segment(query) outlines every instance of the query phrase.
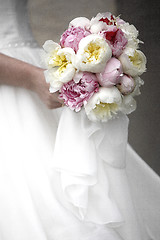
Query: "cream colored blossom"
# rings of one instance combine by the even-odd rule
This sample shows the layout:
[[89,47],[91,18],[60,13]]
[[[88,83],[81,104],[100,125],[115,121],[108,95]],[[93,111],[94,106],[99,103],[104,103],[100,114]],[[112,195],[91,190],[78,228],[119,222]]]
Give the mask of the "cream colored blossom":
[[124,73],[125,73],[132,76],[132,77],[139,76],[146,71],[146,59],[145,55],[139,50],[127,49],[120,55],[119,59],[122,65]]
[[43,61],[45,62],[46,68],[50,69],[54,67],[55,65],[53,59],[57,58],[56,57],[56,54],[59,49],[61,48],[59,44],[56,43],[51,40],[47,40],[44,44],[43,47],[44,51],[42,57]]
[[74,62],[76,68],[82,71],[87,71],[95,73],[97,73],[101,72],[104,68],[107,62],[111,57],[112,55],[112,51],[107,42],[100,36],[96,34],[92,34],[82,39],[79,44],[79,49],[76,55],[75,62],[75,64]]
[[74,60],[75,54],[73,49],[69,48],[61,48],[59,44],[52,42],[54,41],[48,40],[50,41],[46,41],[43,47],[46,53],[46,55],[44,55],[45,60],[48,70],[45,71],[45,77],[47,82],[50,83],[50,90],[51,92],[55,92],[59,90],[62,87],[63,83],[67,83],[68,81],[72,80],[75,73],[75,69],[72,63]]
[[138,45],[141,41],[138,39],[137,38],[139,33],[137,29],[136,29],[134,25],[130,25],[129,23],[126,23],[118,25],[118,29],[119,27],[123,32],[128,41],[126,48],[133,48],[134,50],[138,48]]
[[88,117],[91,121],[99,121],[106,122],[110,119],[114,118],[120,109],[122,101],[121,95],[119,91],[116,87],[107,88],[103,87],[101,87],[98,92],[93,95],[85,106],[85,111]]
[[121,106],[120,110],[125,114],[129,114],[136,110],[137,105],[135,100],[131,94],[130,95],[124,96],[123,97]]
[[132,97],[137,96],[141,94],[140,89],[141,86],[144,85],[144,81],[138,76],[134,78],[135,86],[134,90],[131,94],[131,96],[134,96]]

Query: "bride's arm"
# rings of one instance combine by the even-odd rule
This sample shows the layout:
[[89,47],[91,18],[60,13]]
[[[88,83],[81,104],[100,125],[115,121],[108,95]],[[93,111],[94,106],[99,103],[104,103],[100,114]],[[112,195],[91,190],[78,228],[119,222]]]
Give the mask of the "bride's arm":
[[14,86],[21,87],[28,89],[37,93],[40,99],[45,103],[47,107],[51,109],[61,107],[63,102],[58,98],[58,92],[56,93],[52,93],[52,95],[49,91],[49,86],[46,82],[43,73],[44,69],[39,68],[32,65],[16,59],[7,56],[3,54],[0,54],[0,84],[10,85]]

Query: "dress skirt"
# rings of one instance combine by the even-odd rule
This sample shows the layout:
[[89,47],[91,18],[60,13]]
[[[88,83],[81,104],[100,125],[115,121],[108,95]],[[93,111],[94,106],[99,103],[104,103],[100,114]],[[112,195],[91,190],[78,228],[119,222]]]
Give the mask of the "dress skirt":
[[[3,240],[152,240],[158,240],[160,235],[160,230],[159,226],[160,220],[160,182],[159,178],[150,168],[135,152],[129,145],[127,146],[126,163],[125,167],[121,168],[117,168],[107,163],[103,163],[103,169],[101,169],[102,165],[97,165],[98,168],[96,181],[87,188],[87,199],[85,213],[80,208],[73,206],[64,193],[64,189],[62,185],[62,174],[53,167],[54,163],[54,154],[57,131],[63,112],[63,118],[65,109],[48,110],[35,93],[21,88],[2,85],[0,88],[0,239]],[[0,50],[3,53],[37,66],[41,66],[40,53],[40,48],[35,48],[24,47],[20,48],[12,48]],[[74,193],[73,198],[78,199],[81,188],[74,188],[72,192]],[[104,177],[104,182],[101,176],[101,170]],[[67,151],[72,151],[72,147]]]

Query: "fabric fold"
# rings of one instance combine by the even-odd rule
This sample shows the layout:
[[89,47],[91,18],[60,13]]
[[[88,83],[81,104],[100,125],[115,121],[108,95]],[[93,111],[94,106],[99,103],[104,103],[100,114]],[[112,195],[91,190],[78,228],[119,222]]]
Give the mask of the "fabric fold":
[[53,159],[53,166],[60,174],[61,184],[63,192],[67,202],[69,203],[68,207],[70,211],[80,219],[86,221],[102,224],[108,224],[112,226],[119,226],[124,220],[117,206],[116,202],[110,194],[110,188],[108,179],[104,169],[104,164],[108,164],[113,167],[121,169],[125,167],[125,158],[128,133],[128,119],[125,115],[121,114],[115,119],[106,123],[96,122],[89,121],[84,111],[77,113],[73,112],[69,108],[64,107],[60,120],[57,133]]

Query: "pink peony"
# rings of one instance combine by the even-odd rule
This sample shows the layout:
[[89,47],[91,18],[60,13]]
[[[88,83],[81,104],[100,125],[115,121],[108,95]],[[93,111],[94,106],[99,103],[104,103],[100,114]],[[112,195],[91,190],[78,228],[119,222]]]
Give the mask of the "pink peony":
[[76,81],[75,83],[74,79],[67,83],[63,85],[60,91],[60,93],[59,98],[64,100],[65,105],[67,105],[71,110],[75,110],[76,112],[80,111],[82,106],[87,103],[87,102],[93,94],[99,90],[99,85],[96,77],[95,74],[87,72],[82,72],[84,73],[77,75],[80,76],[81,76],[77,84],[77,78],[76,76]]
[[90,33],[90,32],[80,27],[72,27],[68,29],[62,34],[60,41],[61,48],[62,47],[68,47],[72,48],[75,52],[77,52],[79,43],[81,39],[91,34]]
[[126,95],[132,92],[133,92],[133,91],[135,87],[135,82],[133,78],[131,76],[127,75],[124,74],[120,79],[119,83],[117,85],[118,88],[123,95]]
[[113,57],[107,62],[107,63],[105,68],[103,72],[96,74],[96,75],[101,86],[106,87],[112,87],[112,86],[117,84],[119,82],[120,78],[121,77],[123,73],[122,71],[122,67],[121,62],[117,59]]
[[106,39],[112,50],[113,56],[118,57],[119,57],[124,49],[128,42],[128,41],[124,35],[124,34],[121,29],[117,29],[117,27],[110,27],[107,31],[103,31],[99,34],[101,35]]

